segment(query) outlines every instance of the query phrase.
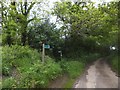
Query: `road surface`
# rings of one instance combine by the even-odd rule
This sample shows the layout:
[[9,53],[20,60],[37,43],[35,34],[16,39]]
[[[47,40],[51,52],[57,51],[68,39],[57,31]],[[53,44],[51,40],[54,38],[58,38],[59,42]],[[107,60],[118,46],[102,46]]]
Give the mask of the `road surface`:
[[94,64],[90,66],[82,76],[81,75],[78,81],[77,80],[74,86],[74,88],[118,88],[118,77],[116,75],[111,69],[106,62],[106,61],[101,58],[101,59],[98,60],[94,62]]

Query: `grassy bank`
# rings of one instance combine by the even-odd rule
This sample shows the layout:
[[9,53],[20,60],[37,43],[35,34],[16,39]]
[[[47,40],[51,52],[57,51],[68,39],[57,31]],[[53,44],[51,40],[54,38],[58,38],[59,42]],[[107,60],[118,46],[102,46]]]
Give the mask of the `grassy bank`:
[[119,60],[120,56],[116,55],[118,54],[114,54],[108,57],[108,61],[113,71],[115,71],[120,77],[120,68],[118,58]]
[[2,87],[5,88],[36,88],[47,87],[48,84],[50,80],[54,79],[60,75],[61,73],[62,75],[62,70],[59,64],[57,63],[51,58],[47,56],[45,58],[46,62],[43,64],[41,61],[41,54],[37,52],[38,51],[32,49],[27,46],[19,46],[18,45],[9,47],[7,46],[3,47],[2,56],[2,74],[4,78],[3,77],[2,83]]
[[84,71],[86,66],[90,63],[94,62],[96,59],[100,57],[100,55],[96,53],[93,54],[83,55],[81,57],[73,59],[69,59],[61,61],[60,65],[61,65],[64,71],[64,72],[68,74],[68,78],[69,78],[67,82],[66,80],[66,84],[62,87],[65,88],[72,88],[75,82],[78,78]]
[[84,70],[85,65],[84,64],[83,62],[77,61],[64,61],[66,60],[62,61],[61,60],[60,64],[62,68],[64,73],[67,73],[69,79],[68,79],[63,87],[64,88],[72,88],[72,87],[75,82],[77,77],[81,75],[81,74]]
[[81,61],[69,60],[71,61],[65,60],[67,59],[57,62],[55,62],[55,60],[47,56],[45,57],[45,61],[46,60],[44,64],[41,62],[41,54],[36,51],[37,50],[32,49],[27,46],[23,46],[15,45],[10,47],[8,46],[4,46],[2,50],[2,74],[4,78],[3,77],[2,83],[2,87],[5,88],[39,88],[46,87],[49,85],[50,81],[55,79],[61,75],[67,73],[71,83],[66,83],[66,87],[71,87],[74,82],[72,79],[74,79],[81,74],[84,68],[84,63],[80,62]]
[[98,56],[98,54],[94,54],[84,55],[83,57],[83,55],[79,58],[73,59],[67,58],[60,60],[62,61],[57,62],[53,59],[48,56],[45,57],[45,63],[42,63],[41,60],[41,53],[38,53],[38,51],[30,48],[31,47],[25,46],[23,46],[15,45],[10,47],[8,46],[4,46],[2,50],[2,74],[4,78],[3,77],[2,86],[4,88],[39,88],[48,87],[50,81],[54,80],[60,76],[66,74],[68,74],[67,75],[69,79],[68,79],[63,87],[66,88],[72,88],[73,85],[76,80],[76,78],[78,78],[84,70],[84,69],[87,64],[88,63],[94,61]]
[[[2,71],[2,54],[1,56],[2,47],[0,45],[0,74]],[[0,77],[0,90],[2,87],[2,77]]]

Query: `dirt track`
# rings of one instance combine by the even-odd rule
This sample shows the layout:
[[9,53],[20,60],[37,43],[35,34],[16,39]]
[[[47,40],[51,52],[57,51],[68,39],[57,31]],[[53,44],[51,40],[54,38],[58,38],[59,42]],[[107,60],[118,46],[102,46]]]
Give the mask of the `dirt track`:
[[103,60],[102,58],[94,62],[94,64],[90,66],[82,76],[81,75],[78,81],[77,80],[74,86],[74,88],[118,88],[118,77],[116,75],[111,69],[105,61],[106,60]]

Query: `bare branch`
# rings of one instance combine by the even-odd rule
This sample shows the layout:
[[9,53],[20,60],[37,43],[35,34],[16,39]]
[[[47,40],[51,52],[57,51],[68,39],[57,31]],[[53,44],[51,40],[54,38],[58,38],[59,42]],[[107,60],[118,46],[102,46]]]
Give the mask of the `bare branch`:
[[36,17],[35,17],[31,19],[30,19],[27,21],[28,23],[36,19]]
[[21,11],[23,15],[24,14],[23,9],[22,2],[20,2],[21,7]]
[[30,11],[35,3],[34,1],[33,4],[32,2],[26,13],[28,15]]

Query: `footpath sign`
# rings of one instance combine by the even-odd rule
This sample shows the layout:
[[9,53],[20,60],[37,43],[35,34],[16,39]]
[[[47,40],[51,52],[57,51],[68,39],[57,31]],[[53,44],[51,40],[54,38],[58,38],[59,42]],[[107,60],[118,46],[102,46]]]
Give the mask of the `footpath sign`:
[[45,45],[43,42],[42,49],[42,61],[44,64],[45,60],[45,49],[49,49],[50,47],[50,45]]
[[50,47],[50,45],[44,45],[45,50],[46,49],[49,49]]

